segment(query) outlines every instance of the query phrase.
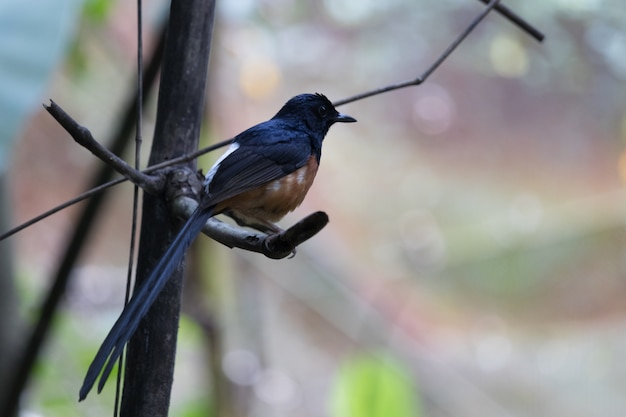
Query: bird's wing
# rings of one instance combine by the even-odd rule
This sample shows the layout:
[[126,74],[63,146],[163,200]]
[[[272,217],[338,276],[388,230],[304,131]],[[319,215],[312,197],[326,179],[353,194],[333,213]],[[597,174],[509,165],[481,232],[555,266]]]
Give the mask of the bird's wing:
[[214,204],[282,177],[305,165],[309,159],[312,153],[310,141],[307,135],[298,131],[280,135],[275,135],[269,140],[244,140],[237,143],[238,147],[218,163],[208,185],[209,193],[207,203]]

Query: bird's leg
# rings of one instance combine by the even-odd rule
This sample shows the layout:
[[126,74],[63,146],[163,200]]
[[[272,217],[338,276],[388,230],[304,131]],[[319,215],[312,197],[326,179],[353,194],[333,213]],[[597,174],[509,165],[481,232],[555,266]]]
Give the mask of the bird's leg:
[[238,225],[251,228],[267,234],[269,235],[282,233],[284,230],[273,223],[270,222],[261,218],[245,215],[245,216],[240,213],[233,210],[228,210],[223,213],[228,216],[235,220]]
[[[233,210],[229,210],[222,213],[235,220],[238,225],[251,228],[270,235],[275,235],[284,233],[284,230],[275,224],[261,218],[242,214]],[[296,253],[296,248],[292,249],[289,259],[295,257]]]

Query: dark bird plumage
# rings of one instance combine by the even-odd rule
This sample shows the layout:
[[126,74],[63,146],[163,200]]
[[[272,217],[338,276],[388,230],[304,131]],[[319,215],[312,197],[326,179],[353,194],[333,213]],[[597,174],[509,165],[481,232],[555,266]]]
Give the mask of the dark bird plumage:
[[249,128],[235,137],[231,146],[206,174],[205,191],[198,207],[186,222],[159,261],[150,275],[133,295],[102,344],[89,368],[79,394],[80,401],[86,397],[99,375],[98,392],[102,389],[114,365],[130,338],[171,275],[183,258],[187,249],[200,232],[203,226],[210,217],[222,213],[229,215],[239,223],[265,232],[274,233],[281,230],[273,224],[302,203],[314,179],[321,157],[322,142],[330,127],[337,122],[356,122],[352,117],[339,113],[325,96],[320,94],[302,94],[290,99],[272,119]]

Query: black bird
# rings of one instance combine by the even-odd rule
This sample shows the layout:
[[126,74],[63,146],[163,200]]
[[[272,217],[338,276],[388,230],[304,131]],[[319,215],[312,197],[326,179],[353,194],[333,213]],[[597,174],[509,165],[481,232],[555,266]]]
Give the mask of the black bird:
[[322,142],[330,127],[337,122],[357,122],[354,118],[338,112],[323,94],[301,94],[290,99],[272,119],[254,126],[236,136],[230,147],[206,174],[205,189],[198,207],[183,226],[147,279],[134,294],[103,342],[88,370],[79,394],[80,401],[85,398],[102,372],[98,386],[98,393],[102,389],[115,363],[146,313],[183,257],[187,249],[200,232],[203,226],[210,217],[223,213],[235,219],[239,224],[270,233],[281,231],[274,223],[301,204],[314,180],[320,162]]

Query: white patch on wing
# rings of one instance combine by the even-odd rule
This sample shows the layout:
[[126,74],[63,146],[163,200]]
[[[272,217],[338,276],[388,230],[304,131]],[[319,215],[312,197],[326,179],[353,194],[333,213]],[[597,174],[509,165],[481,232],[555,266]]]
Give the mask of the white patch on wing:
[[210,184],[222,161],[228,156],[238,149],[241,146],[237,143],[232,143],[222,156],[218,159],[205,176],[204,186],[207,193],[209,192]]
[[298,171],[296,180],[299,185],[301,185],[305,180],[306,175],[308,170],[306,166],[305,166]]
[[282,185],[281,182],[281,180],[275,180],[270,184],[269,189],[276,192],[280,190]]

